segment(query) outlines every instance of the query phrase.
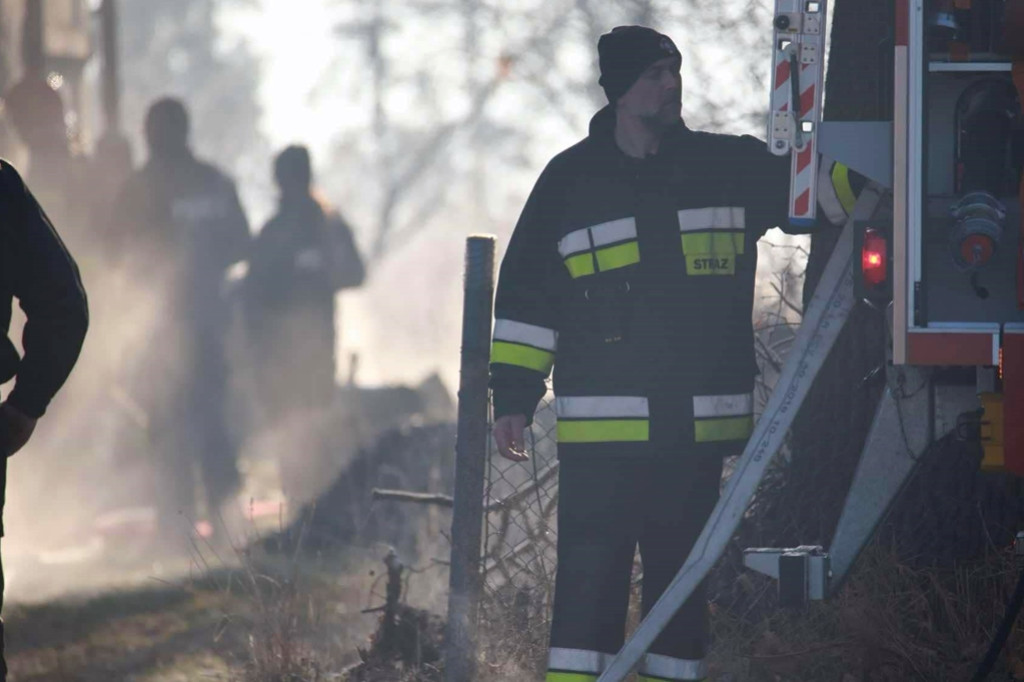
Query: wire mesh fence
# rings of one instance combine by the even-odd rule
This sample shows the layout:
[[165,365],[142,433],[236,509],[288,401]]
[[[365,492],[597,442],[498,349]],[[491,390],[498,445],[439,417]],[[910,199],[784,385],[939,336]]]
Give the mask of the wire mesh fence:
[[489,441],[485,494],[485,516],[482,566],[484,591],[497,608],[512,607],[516,592],[527,590],[536,597],[551,590],[554,578],[556,533],[555,516],[558,497],[554,401],[549,394],[539,407],[527,436],[526,448],[531,458],[524,462],[512,462],[493,455],[494,441]]
[[539,647],[544,646],[553,591],[556,562],[556,513],[558,501],[558,464],[556,456],[556,424],[553,396],[549,393],[537,410],[525,444],[530,460],[523,462],[512,462],[497,456],[493,439],[489,441],[487,456],[483,538],[481,559],[482,597],[478,618],[490,635],[485,641],[485,657],[494,660],[487,652],[487,643],[501,643],[502,662],[531,660]]

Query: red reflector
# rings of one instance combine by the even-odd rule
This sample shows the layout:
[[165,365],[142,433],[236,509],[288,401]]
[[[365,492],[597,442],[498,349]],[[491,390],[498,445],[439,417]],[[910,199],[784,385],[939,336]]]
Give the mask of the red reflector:
[[862,273],[865,283],[871,287],[877,287],[887,280],[887,242],[882,233],[875,229],[869,228],[865,230],[862,251]]
[[977,267],[986,264],[991,258],[994,252],[994,245],[992,241],[988,236],[979,234],[973,234],[964,239],[960,246],[962,259],[969,267]]

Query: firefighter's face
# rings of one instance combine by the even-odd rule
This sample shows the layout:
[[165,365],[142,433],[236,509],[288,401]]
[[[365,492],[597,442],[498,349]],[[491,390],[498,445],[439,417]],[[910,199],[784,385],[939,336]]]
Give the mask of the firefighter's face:
[[667,57],[654,63],[645,70],[627,92],[618,100],[618,107],[626,113],[655,123],[670,125],[679,119],[681,111],[681,80],[680,71],[681,61],[679,57]]

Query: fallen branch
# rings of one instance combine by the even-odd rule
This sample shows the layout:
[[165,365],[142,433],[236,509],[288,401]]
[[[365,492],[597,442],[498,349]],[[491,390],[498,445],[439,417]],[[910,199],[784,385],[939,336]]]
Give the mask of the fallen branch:
[[454,501],[452,497],[447,495],[441,494],[419,493],[415,492],[383,489],[373,489],[372,494],[372,500],[390,500],[394,501],[433,505],[450,508],[453,507]]
[[[409,491],[382,489],[372,489],[373,501],[386,500],[433,505],[449,508],[453,507],[454,499],[450,496],[442,494],[422,493]],[[544,471],[526,487],[501,500],[496,500],[487,505],[485,512],[493,512],[516,507],[526,498],[535,493],[537,489],[545,485],[556,476],[559,464],[555,463]]]

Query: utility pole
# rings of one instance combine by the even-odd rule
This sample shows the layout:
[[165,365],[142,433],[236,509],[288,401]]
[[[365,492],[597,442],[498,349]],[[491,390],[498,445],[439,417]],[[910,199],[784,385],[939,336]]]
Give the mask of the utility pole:
[[118,21],[116,0],[103,0],[99,10],[100,16],[103,65],[102,80],[102,100],[107,134],[121,133],[122,128],[120,79],[120,55],[118,47]]
[[25,12],[22,30],[22,54],[23,72],[25,76],[46,78],[45,37],[44,19],[45,13],[45,0],[29,0],[25,5]]
[[121,93],[118,7],[116,0],[104,0],[98,9],[101,29],[102,71],[101,78],[101,94],[104,117],[104,129],[97,141],[92,161],[94,169],[94,199],[104,212],[112,205],[121,187],[132,171],[132,146],[123,131],[121,104]]

